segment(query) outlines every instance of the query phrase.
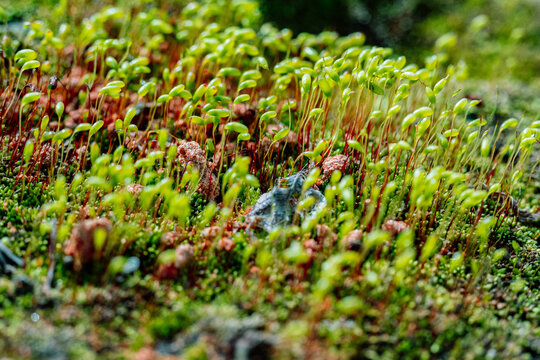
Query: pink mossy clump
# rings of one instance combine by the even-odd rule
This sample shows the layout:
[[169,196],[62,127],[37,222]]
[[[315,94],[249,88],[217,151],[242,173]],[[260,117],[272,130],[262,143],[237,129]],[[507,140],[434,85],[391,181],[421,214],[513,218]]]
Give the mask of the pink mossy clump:
[[382,230],[389,232],[394,236],[408,229],[409,225],[405,222],[400,220],[388,220],[381,226]]
[[201,232],[201,236],[202,238],[211,240],[215,238],[222,232],[222,228],[218,226],[211,226],[204,228]]
[[316,229],[316,239],[318,243],[322,243],[325,239],[329,239],[331,244],[335,243],[338,239],[338,237],[336,233],[332,231],[332,230],[328,225],[324,224],[317,224]]
[[246,104],[240,103],[234,105],[233,110],[239,122],[240,122],[249,126],[250,125],[255,121],[257,113],[257,109],[252,105],[254,104]]
[[161,242],[162,246],[166,248],[170,248],[174,247],[174,245],[178,243],[184,239],[184,233],[180,231],[171,231],[163,234],[161,238]]
[[112,225],[109,219],[105,218],[96,218],[92,219],[83,220],[76,224],[71,233],[71,236],[66,243],[64,250],[65,254],[73,257],[75,269],[79,271],[83,265],[88,263],[94,259],[98,254],[96,254],[95,241],[95,234],[97,229],[103,229],[106,234],[105,242],[107,240],[112,229]]
[[318,251],[320,248],[320,247],[316,240],[312,239],[308,239],[303,242],[303,246],[306,250],[311,259]]
[[223,250],[228,251],[232,251],[234,248],[236,244],[235,243],[231,238],[227,237],[223,237],[219,240],[218,245],[218,247]]
[[194,249],[192,245],[186,244],[181,244],[176,248],[175,253],[175,259],[174,263],[176,268],[180,269],[184,267],[190,263],[193,260],[194,256]]
[[178,277],[179,271],[183,269],[189,265],[193,261],[194,257],[194,249],[192,245],[186,244],[180,244],[174,251],[174,257],[167,261],[163,263],[161,263],[156,271],[155,276],[160,280],[172,280]]
[[220,191],[217,177],[212,173],[213,168],[212,163],[207,162],[205,153],[197,142],[193,141],[188,141],[182,140],[178,145],[177,159],[180,165],[185,167],[190,164],[199,171],[199,183],[196,191],[208,200],[215,200],[219,195]]
[[339,171],[343,172],[348,165],[350,159],[346,156],[341,154],[339,155],[331,156],[324,160],[321,168],[322,172],[322,179],[325,180],[329,179],[334,171]]
[[272,149],[277,151],[279,149],[279,145],[277,142],[275,143],[269,138],[265,136],[265,137],[262,138],[260,142],[260,151],[264,154],[266,154],[272,147]]
[[343,243],[346,249],[349,250],[356,250],[360,248],[362,244],[363,231],[358,229],[354,230],[353,230],[346,235],[343,239]]
[[137,195],[141,193],[144,188],[144,186],[140,184],[132,183],[128,185],[127,186],[126,188],[129,193],[136,196]]
[[[286,142],[288,145],[293,146],[298,144],[298,134],[297,134],[291,130],[290,130],[286,137],[283,139],[279,141],[282,142]],[[284,125],[280,124],[269,124],[267,127],[267,131],[272,137],[285,127]]]

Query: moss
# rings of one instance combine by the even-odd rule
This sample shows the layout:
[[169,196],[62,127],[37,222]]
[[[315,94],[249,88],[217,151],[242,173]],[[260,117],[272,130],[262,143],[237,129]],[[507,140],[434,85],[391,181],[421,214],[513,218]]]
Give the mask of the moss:
[[[159,353],[185,358],[236,357],[255,352],[263,358],[477,358],[528,359],[538,353],[538,228],[515,217],[517,208],[535,212],[540,202],[537,174],[538,147],[534,80],[521,89],[514,81],[529,71],[512,67],[498,101],[489,96],[496,79],[468,80],[464,66],[453,56],[474,54],[468,76],[491,78],[502,65],[495,53],[520,48],[503,41],[508,22],[492,22],[497,45],[490,38],[442,37],[433,50],[410,48],[419,64],[400,56],[400,50],[366,45],[361,34],[342,36],[329,32],[312,35],[260,24],[261,7],[254,1],[200,1],[190,5],[169,1],[155,3],[109,2],[117,7],[84,1],[41,5],[24,39],[2,38],[2,97],[7,107],[1,115],[0,184],[0,239],[25,262],[0,274],[0,352],[6,356],[117,358]],[[291,207],[290,222],[261,230],[247,224],[247,212],[265,192],[304,169],[306,180],[285,203],[268,202],[267,209]],[[300,216],[296,209],[310,204],[301,194],[324,194],[327,207]],[[400,18],[400,2],[386,6],[384,2],[375,6],[385,19]],[[87,229],[82,225],[100,218],[111,226],[105,234]],[[212,202],[200,190],[195,170],[203,167]],[[19,120],[19,111],[26,92],[42,92],[41,99],[25,104]],[[68,247],[73,237],[85,238],[89,251]],[[461,13],[473,3],[466,0],[455,8],[459,22],[469,22]],[[512,209],[492,195],[502,192],[513,196]],[[124,260],[135,257],[141,262],[137,269],[124,270]],[[181,245],[190,254],[175,264],[175,248]],[[522,120],[507,122],[503,131],[498,125],[512,116]],[[473,74],[486,58],[490,65]],[[86,261],[78,267],[70,254]]]

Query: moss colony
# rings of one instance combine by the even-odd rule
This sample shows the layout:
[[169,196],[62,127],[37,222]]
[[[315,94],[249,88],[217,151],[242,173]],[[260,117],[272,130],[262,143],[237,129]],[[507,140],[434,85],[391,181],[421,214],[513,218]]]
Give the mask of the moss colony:
[[531,112],[500,119],[483,101],[460,90],[467,82],[467,65],[450,61],[456,37],[440,37],[435,52],[419,67],[388,48],[369,46],[360,32],[341,37],[332,32],[296,34],[261,22],[258,4],[250,0],[137,2],[61,1],[57,4],[37,3],[35,21],[15,22],[15,4],[8,4],[0,50],[0,127],[0,353],[3,358],[70,359],[534,359],[540,354],[539,253],[539,178],[538,170],[540,122]]

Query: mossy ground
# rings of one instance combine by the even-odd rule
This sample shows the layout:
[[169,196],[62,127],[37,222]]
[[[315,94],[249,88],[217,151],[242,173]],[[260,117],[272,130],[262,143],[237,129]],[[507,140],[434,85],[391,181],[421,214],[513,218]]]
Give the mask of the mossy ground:
[[[0,355],[7,358],[64,359],[303,359],[534,359],[540,355],[540,250],[538,226],[521,224],[506,200],[491,195],[502,191],[518,200],[519,207],[534,212],[540,204],[538,166],[540,126],[534,80],[519,88],[524,70],[506,78],[501,96],[485,84],[498,83],[491,69],[475,80],[457,55],[470,56],[470,49],[459,49],[447,35],[421,68],[387,48],[367,46],[361,33],[343,37],[331,32],[296,35],[261,22],[258,4],[252,1],[145,2],[118,1],[111,5],[62,1],[58,4],[30,3],[20,8],[8,6],[7,17],[27,17],[33,21],[2,38],[0,163],[0,239],[25,264],[13,273],[0,275]],[[299,216],[269,234],[248,223],[246,216],[262,193],[282,184],[276,180],[309,167],[305,186],[317,186],[329,203],[322,212]],[[327,165],[340,154],[347,160],[338,168]],[[25,11],[29,5],[40,10],[34,19]],[[298,208],[309,209],[310,199],[299,199]],[[138,266],[127,271],[126,264],[136,258]]]

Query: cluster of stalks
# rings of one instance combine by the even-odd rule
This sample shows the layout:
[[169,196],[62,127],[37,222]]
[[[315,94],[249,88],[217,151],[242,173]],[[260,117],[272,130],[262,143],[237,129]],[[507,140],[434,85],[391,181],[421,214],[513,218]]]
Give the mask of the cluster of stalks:
[[[243,219],[247,205],[257,201],[255,189],[268,190],[276,178],[286,176],[310,165],[314,169],[306,182],[311,186],[318,182],[329,204],[321,213],[268,235],[275,242],[247,246],[242,270],[253,261],[261,268],[259,279],[265,283],[272,268],[264,254],[285,251],[282,264],[294,263],[299,281],[309,277],[317,284],[314,291],[323,297],[347,292],[338,277],[392,276],[389,295],[380,301],[385,305],[406,276],[421,277],[425,266],[471,267],[475,275],[468,280],[473,285],[487,269],[474,265],[476,260],[492,256],[493,234],[513,216],[509,197],[493,201],[492,193],[514,194],[528,186],[532,172],[528,167],[530,154],[537,149],[540,121],[529,124],[513,119],[494,125],[476,111],[477,102],[455,91],[464,70],[446,63],[444,49],[427,59],[424,69],[384,48],[365,46],[362,34],[339,37],[335,34],[292,36],[291,32],[266,25],[255,31],[249,14],[251,2],[232,2],[230,10],[217,15],[205,1],[184,7],[174,18],[162,10],[142,12],[140,2],[102,10],[78,24],[57,24],[49,29],[42,23],[28,24],[32,30],[21,43],[6,36],[1,45],[2,52],[0,102],[1,150],[5,175],[18,179],[13,188],[23,196],[28,183],[39,183],[49,198],[43,209],[43,218],[54,218],[67,231],[58,231],[58,242],[65,241],[72,224],[62,219],[83,207],[93,209],[93,216],[113,215],[118,224],[134,223],[143,229],[199,231],[211,224],[220,227],[222,235]],[[314,236],[319,224],[327,224],[340,241],[320,240],[320,255],[314,261],[297,242]],[[347,164],[321,182],[318,176],[326,161],[338,155],[346,156]],[[117,234],[123,245],[109,238],[109,245],[123,254],[138,234],[126,227]],[[349,233],[360,230],[361,251],[342,251]],[[381,230],[389,220],[406,223],[407,231]],[[189,140],[197,143],[203,156],[180,152]],[[214,178],[220,194],[213,197],[203,183]],[[205,198],[204,206],[194,209],[193,198]],[[356,310],[362,307],[348,300]]]

